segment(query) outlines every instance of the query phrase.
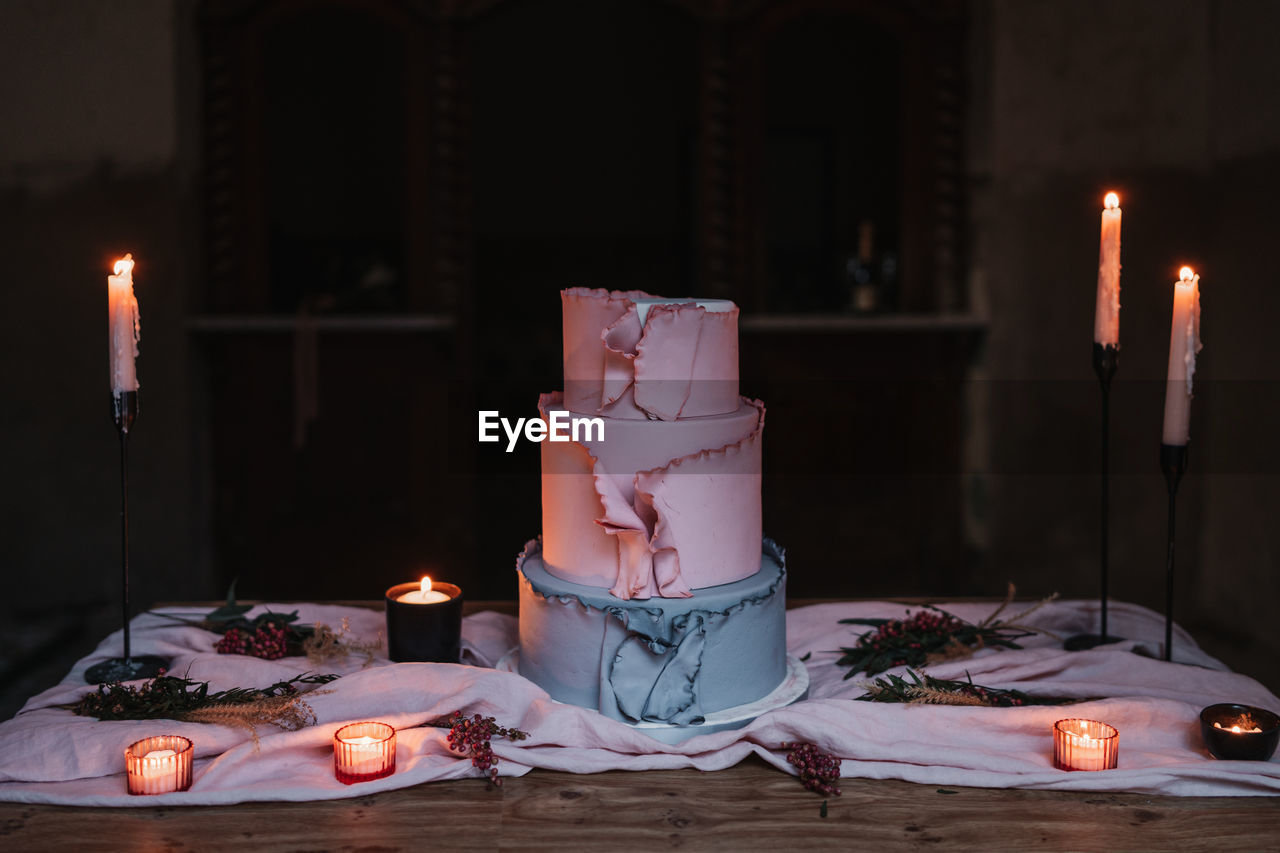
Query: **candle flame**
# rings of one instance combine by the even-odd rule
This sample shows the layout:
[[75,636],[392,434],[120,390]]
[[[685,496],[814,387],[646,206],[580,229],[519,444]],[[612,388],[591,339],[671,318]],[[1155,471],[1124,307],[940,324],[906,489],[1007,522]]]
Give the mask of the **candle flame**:
[[1254,724],[1252,728],[1245,728],[1244,726],[1252,724],[1252,719],[1246,718],[1243,723],[1233,724],[1229,728],[1216,721],[1214,723],[1215,728],[1233,733],[1262,733],[1262,729]]
[[429,576],[425,576],[421,579],[420,586],[421,592],[425,594],[432,590],[432,582]]
[[1187,282],[1192,280],[1195,276],[1193,269],[1188,266],[1182,266],[1179,272],[1180,281]]
[[1119,207],[1119,197],[1117,193],[1113,192],[1108,192],[1105,197],[1104,202],[1106,209],[1115,209]]
[[131,274],[134,264],[131,253],[126,253],[125,257],[115,261],[113,269],[115,275]]

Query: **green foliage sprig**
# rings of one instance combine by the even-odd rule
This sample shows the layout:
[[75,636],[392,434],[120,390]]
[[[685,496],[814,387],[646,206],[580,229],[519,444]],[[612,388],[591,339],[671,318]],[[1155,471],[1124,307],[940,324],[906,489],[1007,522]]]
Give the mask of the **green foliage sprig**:
[[850,667],[845,679],[860,673],[871,676],[898,666],[920,667],[930,663],[966,657],[985,647],[1019,649],[1017,640],[1038,633],[1047,633],[1021,624],[1022,620],[1040,607],[1056,598],[1056,593],[1009,620],[999,620],[998,616],[1012,600],[1015,590],[1010,584],[1008,598],[991,615],[976,625],[929,604],[902,619],[842,619],[839,624],[865,625],[875,629],[861,634],[853,646],[840,648],[841,655],[836,665]]
[[270,699],[293,698],[300,692],[298,685],[317,685],[326,684],[340,677],[333,674],[303,675],[262,688],[237,688],[209,693],[209,682],[198,682],[185,678],[165,675],[159,676],[138,686],[116,683],[99,685],[98,690],[65,707],[78,715],[95,717],[101,720],[187,719],[191,713],[213,707],[244,706]]

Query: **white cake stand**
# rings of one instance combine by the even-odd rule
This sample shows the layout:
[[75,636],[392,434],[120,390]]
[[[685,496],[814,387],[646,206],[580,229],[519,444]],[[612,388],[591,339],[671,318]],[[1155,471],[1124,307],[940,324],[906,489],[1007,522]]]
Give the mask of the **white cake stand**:
[[[706,714],[701,725],[679,725],[645,721],[634,723],[621,722],[663,743],[674,744],[695,736],[743,727],[757,717],[767,712],[784,707],[803,698],[807,693],[809,682],[807,667],[797,658],[789,654],[786,659],[787,666],[785,678],[771,693],[753,702]],[[503,656],[494,667],[500,671],[518,673],[519,648]]]

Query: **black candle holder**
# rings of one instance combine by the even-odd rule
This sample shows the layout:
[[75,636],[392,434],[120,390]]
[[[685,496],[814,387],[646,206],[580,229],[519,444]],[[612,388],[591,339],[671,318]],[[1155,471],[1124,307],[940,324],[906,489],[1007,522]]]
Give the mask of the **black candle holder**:
[[88,683],[99,684],[154,677],[168,667],[169,660],[151,655],[134,657],[131,653],[129,589],[129,533],[127,457],[128,437],[139,411],[138,391],[113,391],[112,396],[112,417],[120,437],[121,483],[121,502],[123,656],[99,662],[86,671],[85,678]]
[[460,642],[463,600],[461,589],[453,584],[437,582],[431,588],[448,595],[448,600],[426,604],[418,604],[398,601],[399,596],[420,590],[420,583],[408,583],[392,586],[385,594],[388,652],[389,659],[396,662],[435,662],[458,663],[460,658]]
[[1164,655],[1164,660],[1171,661],[1173,610],[1175,549],[1175,513],[1177,489],[1188,463],[1188,445],[1170,445],[1161,443],[1160,464],[1165,477],[1168,489],[1167,561],[1166,572],[1166,609]]
[[1275,752],[1280,739],[1280,716],[1265,709],[1233,703],[1222,703],[1205,707],[1200,714],[1200,729],[1205,746],[1215,759],[1268,761]]
[[1074,635],[1066,640],[1063,647],[1070,651],[1091,649],[1097,646],[1121,641],[1121,637],[1108,635],[1109,570],[1109,402],[1111,382],[1118,368],[1119,345],[1095,343],[1092,350],[1092,363],[1099,382],[1101,393],[1101,431],[1100,572],[1100,633]]

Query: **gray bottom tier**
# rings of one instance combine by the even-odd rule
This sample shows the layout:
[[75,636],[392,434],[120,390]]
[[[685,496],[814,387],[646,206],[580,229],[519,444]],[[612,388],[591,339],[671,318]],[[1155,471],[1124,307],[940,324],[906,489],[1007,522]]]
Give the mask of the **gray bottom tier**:
[[781,548],[765,539],[760,572],[731,584],[695,590],[692,598],[621,601],[604,589],[571,583],[550,575],[543,565],[538,541],[530,542],[518,560],[520,591],[520,674],[538,684],[558,701],[598,709],[602,714],[627,722],[660,722],[678,725],[700,725],[707,714],[760,700],[779,686],[787,675],[785,616],[785,561]]

